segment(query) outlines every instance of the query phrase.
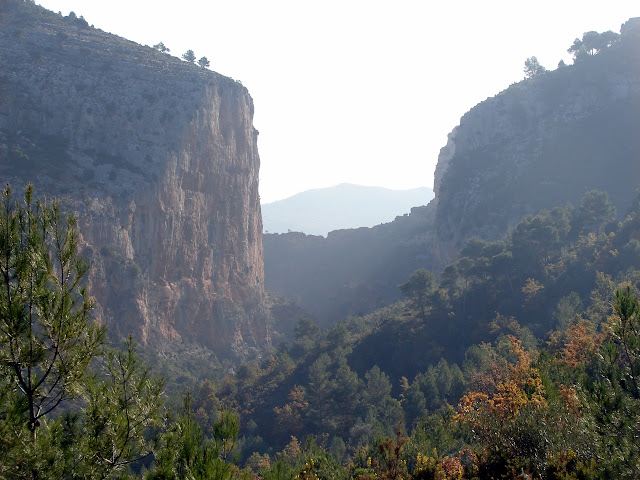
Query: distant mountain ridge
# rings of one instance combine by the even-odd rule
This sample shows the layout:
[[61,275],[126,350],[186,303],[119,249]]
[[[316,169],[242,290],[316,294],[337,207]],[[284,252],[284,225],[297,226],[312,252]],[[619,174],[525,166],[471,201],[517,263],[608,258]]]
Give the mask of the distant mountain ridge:
[[349,228],[370,227],[392,221],[398,216],[409,213],[411,208],[428,204],[434,196],[433,191],[426,186],[408,190],[396,190],[380,187],[344,183],[332,187],[309,190],[283,200],[262,205],[263,226],[266,233],[285,233],[290,231],[326,236],[330,231]]

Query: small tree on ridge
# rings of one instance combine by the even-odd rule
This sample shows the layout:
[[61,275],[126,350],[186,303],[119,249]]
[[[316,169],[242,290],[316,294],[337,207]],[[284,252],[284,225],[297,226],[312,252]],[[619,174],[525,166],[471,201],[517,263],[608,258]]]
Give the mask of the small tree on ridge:
[[182,58],[186,61],[191,62],[189,63],[194,63],[196,59],[196,57],[193,50],[189,49],[182,55]]
[[531,78],[544,73],[548,70],[540,64],[536,56],[533,56],[526,59],[524,65],[525,78]]
[[398,287],[404,296],[411,300],[417,308],[419,308],[422,318],[426,319],[426,313],[425,309],[428,305],[429,301],[429,296],[433,293],[435,286],[435,277],[428,269],[420,268],[412,273],[408,282],[402,284]]

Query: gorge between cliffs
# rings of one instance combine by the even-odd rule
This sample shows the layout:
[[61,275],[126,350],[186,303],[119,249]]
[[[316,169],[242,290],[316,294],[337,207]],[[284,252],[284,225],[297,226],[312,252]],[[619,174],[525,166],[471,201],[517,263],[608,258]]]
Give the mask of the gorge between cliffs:
[[197,63],[191,49],[180,59],[169,55],[164,43],[146,47],[89,26],[82,16],[49,12],[31,0],[0,0],[0,181],[5,185],[0,203],[0,479],[324,480],[637,479],[640,467],[640,18],[629,19],[618,32],[586,32],[568,48],[575,62],[547,71],[534,56],[526,59],[525,77],[470,109],[452,130],[438,157],[432,200],[389,222],[370,227],[333,230],[326,237],[301,233],[263,234],[259,189],[260,162],[252,96],[240,82],[211,71],[205,56]]

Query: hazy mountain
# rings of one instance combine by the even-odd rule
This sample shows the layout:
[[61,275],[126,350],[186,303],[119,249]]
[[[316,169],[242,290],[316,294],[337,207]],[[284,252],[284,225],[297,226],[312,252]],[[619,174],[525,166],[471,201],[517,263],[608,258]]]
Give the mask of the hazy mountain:
[[434,196],[432,190],[426,187],[422,187],[409,190],[395,190],[379,187],[364,186],[344,183],[333,187],[305,191],[283,200],[262,205],[263,226],[265,232],[272,233],[301,232],[309,234],[326,236],[329,231],[348,228],[369,227],[392,221],[397,216],[409,213],[412,207],[426,205]]

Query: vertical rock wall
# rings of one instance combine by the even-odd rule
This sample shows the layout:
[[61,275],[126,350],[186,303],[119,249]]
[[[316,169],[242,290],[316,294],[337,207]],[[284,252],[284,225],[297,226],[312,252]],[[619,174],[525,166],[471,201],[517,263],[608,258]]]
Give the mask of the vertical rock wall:
[[20,186],[33,181],[38,195],[58,196],[66,208],[79,215],[84,253],[91,261],[91,290],[97,301],[96,316],[120,334],[134,333],[140,340],[163,349],[177,341],[196,342],[209,347],[222,356],[243,356],[269,343],[263,285],[262,228],[258,191],[259,161],[256,130],[252,127],[253,103],[246,89],[238,82],[215,73],[22,2],[8,2],[0,6],[0,64],[12,67],[0,69],[0,180]]

